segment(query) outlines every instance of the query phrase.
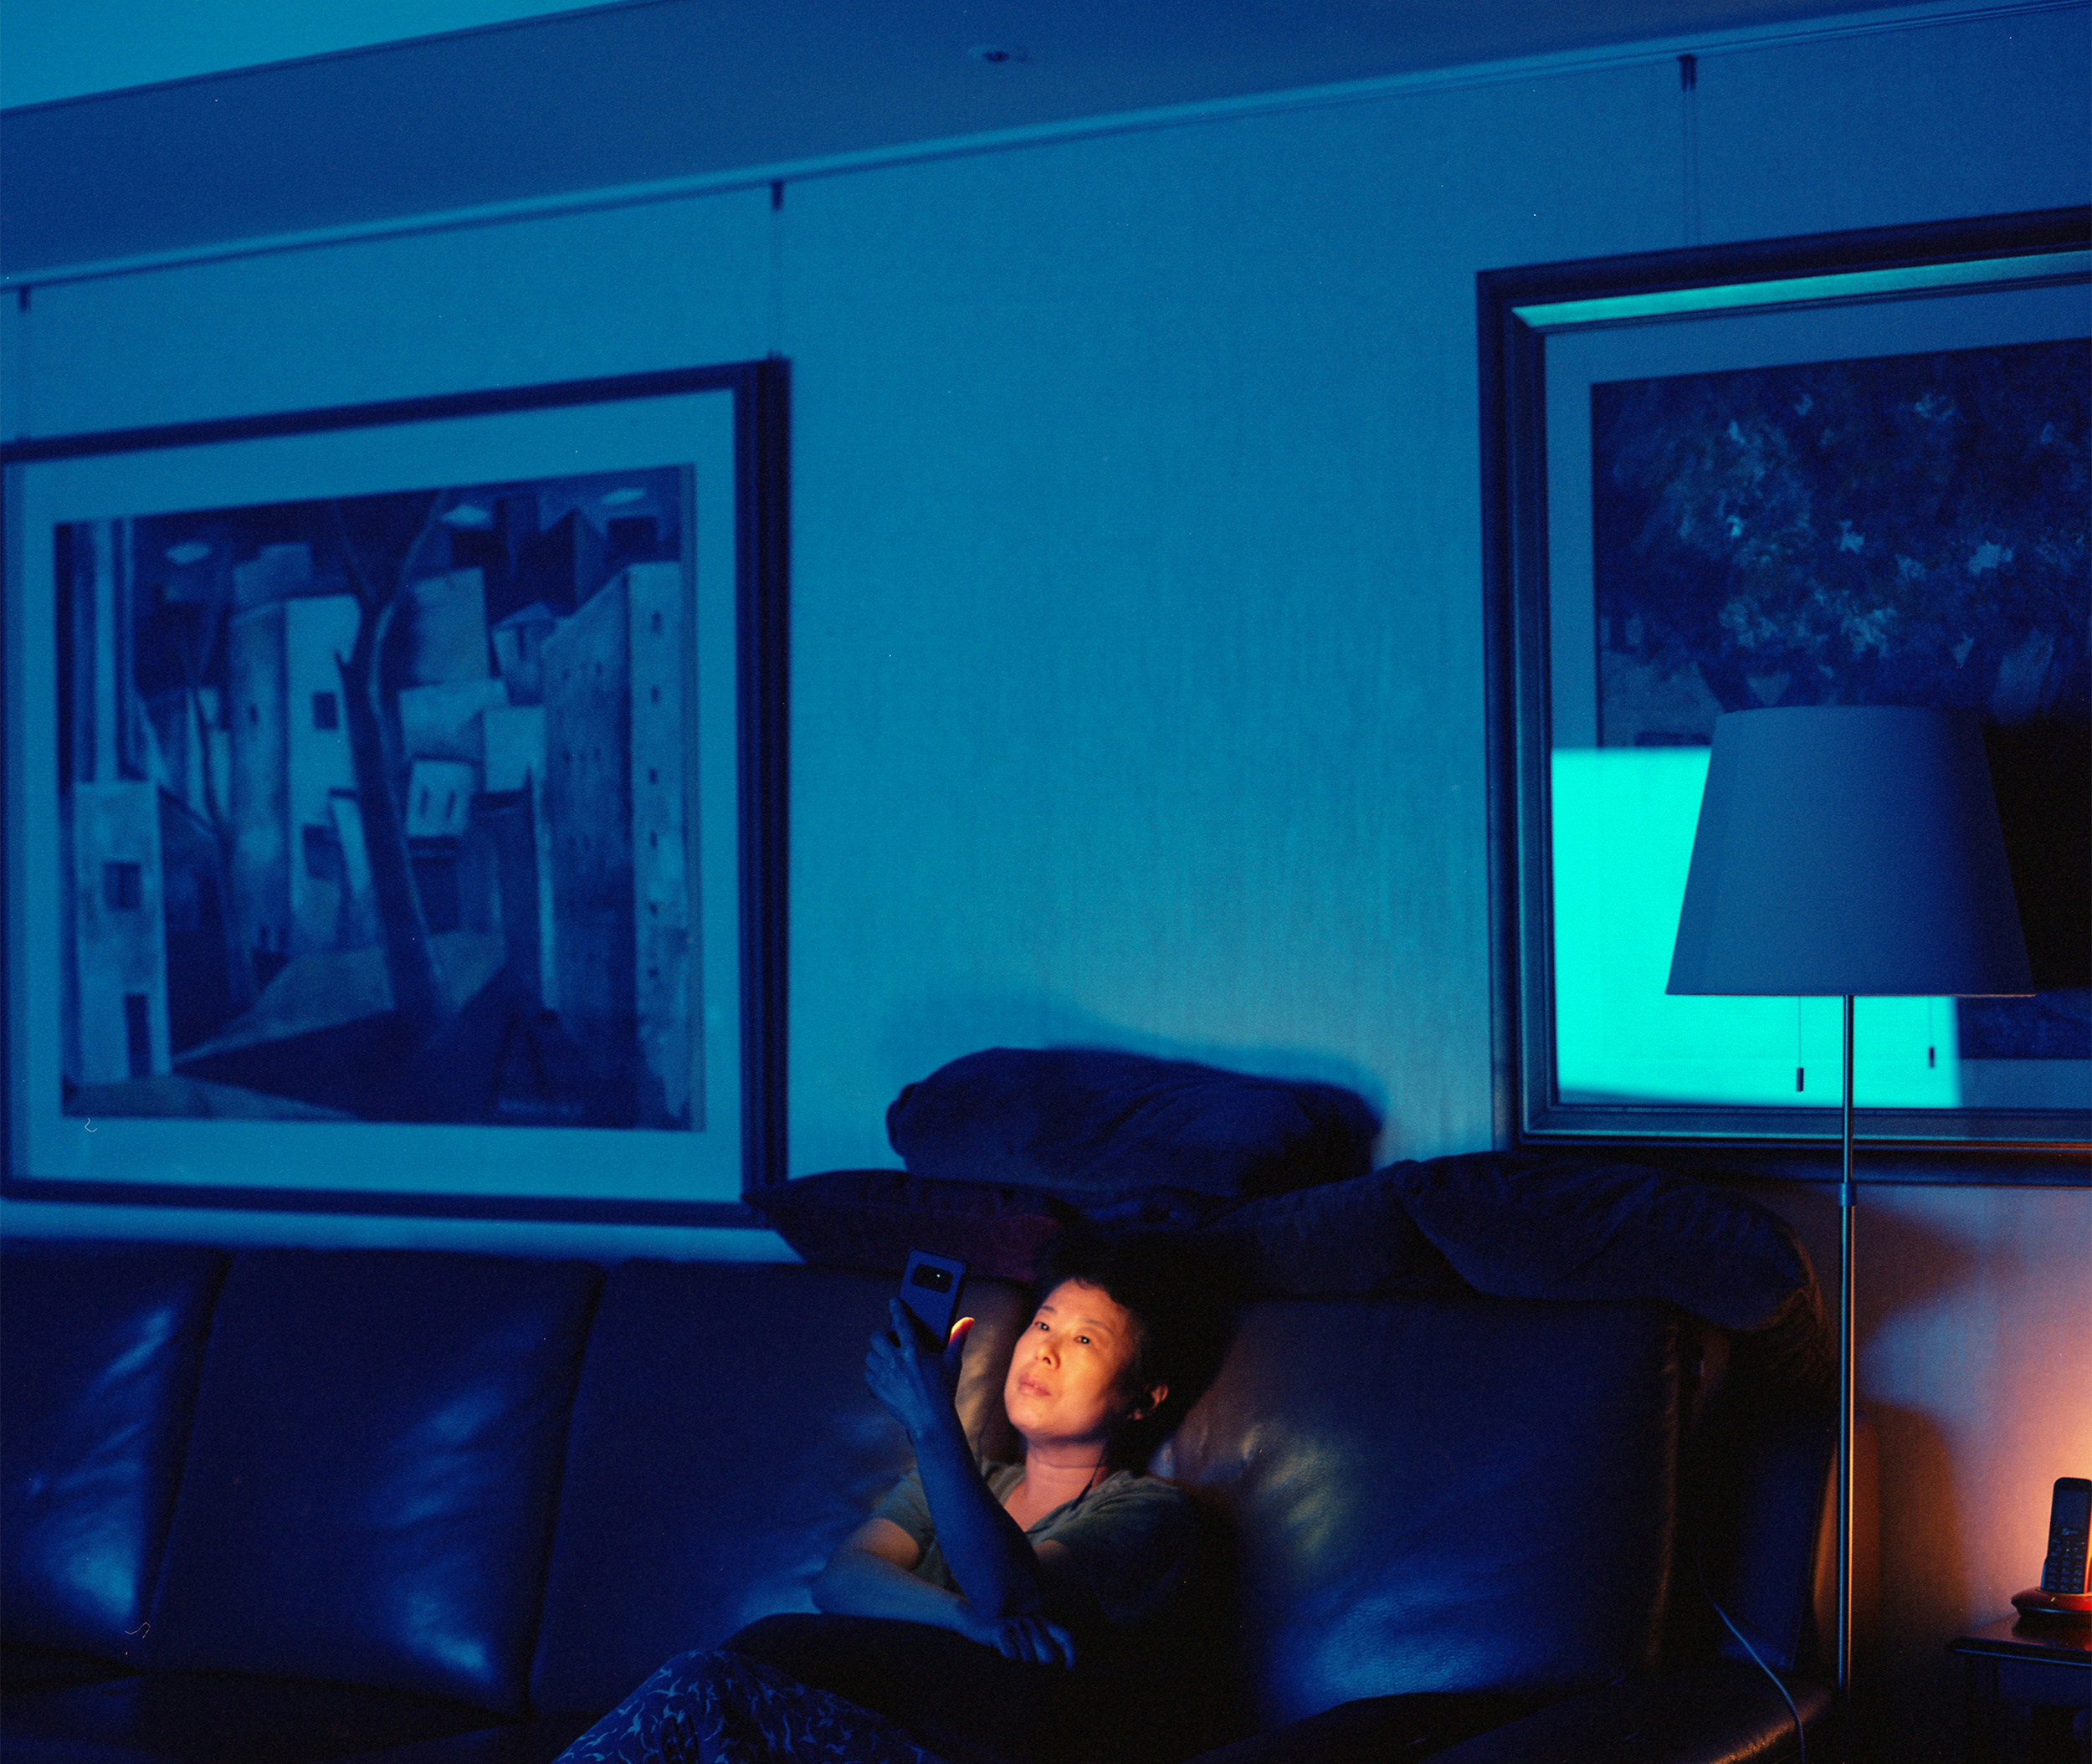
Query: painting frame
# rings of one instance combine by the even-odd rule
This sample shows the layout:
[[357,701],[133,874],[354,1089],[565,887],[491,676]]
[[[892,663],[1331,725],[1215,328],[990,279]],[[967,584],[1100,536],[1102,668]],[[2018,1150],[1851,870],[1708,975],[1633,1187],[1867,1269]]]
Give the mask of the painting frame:
[[[1700,358],[1722,324],[1774,320],[1797,326],[1896,301],[1947,323],[1985,324],[1984,295],[2036,287],[2080,288],[2092,258],[2092,209],[2071,209],[1494,270],[1478,275],[1490,836],[1493,1130],[1500,1146],[1666,1142],[1688,1161],[1731,1146],[1788,1149],[1799,1174],[1838,1136],[1837,1108],[1612,1100],[1565,1100],[1558,1079],[1551,787],[1561,654],[1555,624],[1580,617],[1596,628],[1594,575],[1566,589],[1557,528],[1589,521],[1592,490],[1588,413],[1558,383],[1557,362],[1602,335],[1633,337],[1628,358],[1660,359],[1669,342],[1692,336]],[[1869,1108],[1863,1091],[1856,1129],[1905,1180],[1967,1180],[1972,1169],[2006,1182],[2084,1182],[2092,1109]],[[1572,423],[1583,424],[1585,455],[1576,459],[1561,438]],[[1773,359],[1837,361],[1836,347]],[[1718,358],[1689,371],[1715,372],[1730,364]],[[1587,644],[1594,692],[1600,656]]]
[[[757,1223],[739,1195],[785,1180],[787,759],[789,613],[789,364],[773,357],[604,377],[18,440],[4,445],[7,611],[0,659],[8,701],[0,721],[0,772],[8,786],[0,862],[6,1082],[0,1089],[0,1190],[9,1200],[685,1226]],[[352,485],[306,492],[326,497],[554,475],[595,446],[600,470],[664,467],[703,456],[705,479],[685,515],[703,534],[698,576],[685,561],[682,594],[707,624],[703,851],[690,889],[720,903],[705,926],[718,978],[703,1030],[710,1105],[694,1131],[385,1118],[304,1122],[200,1119],[101,1121],[91,1158],[51,1150],[62,1107],[32,1050],[52,1046],[58,987],[28,984],[38,942],[54,930],[30,829],[54,826],[59,729],[47,691],[23,690],[35,661],[54,654],[29,583],[50,581],[30,566],[55,534],[37,530],[73,481],[209,484],[210,495],[172,504],[142,489],[135,512],[290,501],[279,486],[348,459]],[[606,1136],[596,1166],[632,1168],[593,1196],[561,1174],[566,1161],[591,1162],[575,1136]],[[387,484],[373,460],[392,454],[426,462],[406,484]],[[395,1180],[382,1172],[413,1166],[438,1170],[427,1179]]]

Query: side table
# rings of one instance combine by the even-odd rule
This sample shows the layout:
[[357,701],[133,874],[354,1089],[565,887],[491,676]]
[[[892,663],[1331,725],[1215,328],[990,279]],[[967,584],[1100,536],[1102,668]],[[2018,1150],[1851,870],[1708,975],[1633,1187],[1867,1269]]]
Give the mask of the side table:
[[[1949,1651],[1962,1658],[1966,1675],[1968,1758],[1971,1764],[1997,1764],[2007,1756],[2023,1756],[2031,1764],[2074,1764],[2084,1756],[2073,1730],[2079,1713],[2092,1708],[2092,1625],[2068,1625],[2023,1618],[2002,1619],[1960,1637],[1949,1644]],[[2001,1705],[2027,1709],[2026,1726],[2013,1723],[2014,1742],[2023,1731],[2026,1748],[2002,1751]]]

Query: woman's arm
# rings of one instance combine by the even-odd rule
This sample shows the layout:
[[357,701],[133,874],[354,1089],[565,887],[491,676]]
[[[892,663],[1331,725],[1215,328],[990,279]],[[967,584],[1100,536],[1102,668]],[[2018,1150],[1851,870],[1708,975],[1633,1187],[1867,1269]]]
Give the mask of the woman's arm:
[[963,1619],[955,1608],[962,1602],[958,1595],[917,1577],[910,1572],[923,1553],[908,1532],[889,1519],[876,1516],[864,1523],[838,1548],[813,1583],[812,1592],[817,1608],[828,1613],[890,1618],[956,1628]]
[[838,1547],[813,1584],[813,1595],[817,1608],[827,1613],[882,1618],[943,1628],[1018,1661],[1072,1667],[1075,1655],[1073,1640],[1065,1628],[1038,1614],[990,1617],[962,1596],[916,1578],[910,1570],[922,1553],[906,1531],[889,1520],[874,1516]]
[[[961,1320],[943,1353],[926,1352],[913,1315],[896,1300],[890,1301],[894,1328],[874,1337],[867,1357],[867,1383],[875,1397],[903,1424],[915,1449],[921,1484],[946,1563],[964,1594],[945,1624],[1016,1658],[1057,1659],[1072,1664],[1074,1645],[1064,1628],[1046,1618],[1048,1585],[1030,1541],[982,1481],[952,1400],[961,1357],[972,1320]],[[891,1522],[874,1520],[848,1541],[821,1577],[833,1596],[854,1600],[849,1609],[867,1615],[913,1615],[854,1602],[913,1599],[913,1594],[888,1589],[885,1576],[908,1574],[920,1554],[912,1539]],[[915,1581],[926,1592],[948,1599],[952,1596]]]

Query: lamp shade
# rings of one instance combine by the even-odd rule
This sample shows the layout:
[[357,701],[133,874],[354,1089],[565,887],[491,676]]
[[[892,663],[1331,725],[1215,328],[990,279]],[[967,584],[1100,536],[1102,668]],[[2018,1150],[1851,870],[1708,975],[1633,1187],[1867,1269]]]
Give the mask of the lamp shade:
[[1904,996],[1999,995],[2031,992],[2030,974],[1980,732],[1972,716],[1907,707],[1829,706],[1745,711],[1718,717],[1667,991],[1674,994]]

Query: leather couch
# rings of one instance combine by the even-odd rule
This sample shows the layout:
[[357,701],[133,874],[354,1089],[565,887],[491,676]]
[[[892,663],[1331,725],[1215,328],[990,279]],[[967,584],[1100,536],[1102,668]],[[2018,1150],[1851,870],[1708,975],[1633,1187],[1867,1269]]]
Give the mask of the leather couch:
[[[9,1761],[383,1759],[389,1764],[520,1764],[548,1757],[664,1658],[773,1613],[810,1609],[807,1587],[828,1551],[905,1466],[905,1441],[862,1389],[860,1343],[882,1319],[890,1279],[797,1265],[564,1262],[425,1252],[313,1251],[18,1240],[0,1261],[4,1535],[0,1751]],[[1829,1720],[1818,1663],[1831,1418],[1818,1408],[1737,1393],[1723,1334],[1663,1302],[1550,1303],[1459,1290],[1250,1303],[1211,1387],[1162,1450],[1160,1467],[1194,1490],[1229,1549],[1228,1592],[1205,1594],[1213,1681],[1155,1749],[1239,1760],[1413,1757],[1484,1761],[1761,1760],[1791,1756],[1795,1716],[1710,1611],[1710,1592],[1789,1685],[1812,1730]],[[981,1316],[960,1394],[971,1428],[995,1433],[1000,1366],[1029,1301],[1013,1284],[979,1281],[967,1307]]]

